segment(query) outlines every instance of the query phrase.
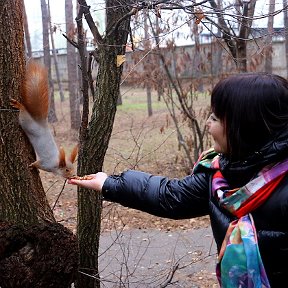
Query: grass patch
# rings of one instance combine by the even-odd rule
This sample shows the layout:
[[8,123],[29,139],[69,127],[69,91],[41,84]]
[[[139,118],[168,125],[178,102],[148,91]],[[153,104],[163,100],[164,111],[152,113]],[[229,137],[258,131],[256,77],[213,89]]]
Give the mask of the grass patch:
[[[134,111],[138,110],[143,111],[148,110],[147,105],[147,103],[131,103],[124,101],[123,104],[118,106],[117,109],[121,111]],[[152,104],[152,110],[156,110],[154,111],[166,109],[166,106],[164,102],[163,101],[159,101],[155,102],[155,100]]]

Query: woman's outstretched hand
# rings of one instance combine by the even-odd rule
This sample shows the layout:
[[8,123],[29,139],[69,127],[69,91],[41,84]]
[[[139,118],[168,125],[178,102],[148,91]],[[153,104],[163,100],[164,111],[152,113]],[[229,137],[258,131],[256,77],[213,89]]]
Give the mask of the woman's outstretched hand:
[[102,172],[97,172],[99,173],[84,176],[82,177],[77,177],[68,179],[68,183],[71,184],[76,185],[89,189],[97,190],[98,191],[102,191],[102,188],[104,183],[107,178],[108,177],[106,173]]

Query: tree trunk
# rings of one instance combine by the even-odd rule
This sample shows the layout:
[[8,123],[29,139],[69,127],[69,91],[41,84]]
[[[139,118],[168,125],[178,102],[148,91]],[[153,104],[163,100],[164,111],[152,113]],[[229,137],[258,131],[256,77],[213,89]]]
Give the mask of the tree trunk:
[[275,0],[270,0],[269,7],[268,26],[267,25],[268,34],[266,38],[265,57],[265,72],[270,73],[272,73],[272,62],[273,42],[273,27],[274,17],[272,14],[275,10]]
[[[77,55],[74,46],[67,42],[67,58],[68,80],[68,89],[69,93],[70,109],[71,129],[79,130],[80,125],[80,103],[77,92],[78,88],[77,69]],[[65,11],[66,31],[67,37],[72,38],[74,41],[75,32],[74,34],[73,13],[73,7],[72,0],[65,0]]]
[[54,63],[56,78],[56,79],[58,86],[60,97],[61,102],[63,102],[65,100],[61,82],[59,70],[57,55],[55,45],[54,38],[53,34],[54,30],[51,23],[50,4],[49,0],[48,0],[47,13],[48,13],[49,27],[50,36],[52,48],[52,52]]
[[23,0],[1,0],[0,5],[0,71],[6,71],[0,75],[0,139],[0,157],[1,161],[0,172],[0,288],[6,288],[11,287],[15,288],[42,287],[69,287],[74,278],[74,274],[77,268],[77,243],[74,235],[61,225],[56,223],[51,209],[48,203],[38,172],[34,169],[28,169],[28,165],[36,160],[32,147],[19,124],[17,111],[10,107],[10,98],[20,100],[20,91],[25,69],[24,56],[23,11]]
[[41,0],[42,23],[43,37],[43,44],[44,60],[44,64],[48,70],[48,74],[50,91],[50,100],[49,113],[48,118],[50,123],[53,123],[57,122],[57,118],[55,109],[54,92],[54,86],[52,78],[51,65],[50,49],[49,38],[49,17],[48,10],[46,2],[46,0]]
[[27,166],[35,160],[33,149],[18,123],[18,111],[12,109],[9,104],[11,98],[19,99],[20,89],[24,74],[25,69],[24,54],[24,39],[22,21],[22,0],[4,0],[0,2],[1,21],[0,30],[0,69],[5,72],[0,74],[0,102],[2,107],[7,109],[0,113],[1,127],[0,160],[1,158],[0,173],[1,177],[0,186],[0,200],[2,205],[0,207],[0,220],[7,220],[16,223],[28,224],[46,221],[54,221],[53,214],[49,206],[37,171],[30,171]]
[[[107,29],[107,33],[103,41],[99,47],[99,66],[96,83],[96,95],[88,130],[84,131],[84,135],[80,144],[80,153],[78,163],[78,167],[79,175],[94,173],[102,170],[102,166],[112,131],[116,109],[123,64],[117,68],[116,61],[117,55],[124,55],[128,34],[130,22],[130,17],[126,17],[119,25],[114,23],[129,12],[129,5],[128,1],[122,0],[108,0],[105,5],[110,8],[106,9]],[[98,276],[98,261],[97,257],[98,253],[100,229],[100,217],[102,204],[100,193],[79,188],[78,199],[78,232],[80,252],[80,266],[84,273],[91,274],[94,278],[88,276],[81,273],[78,274],[77,286],[88,288],[100,287],[100,282]],[[78,0],[79,4],[84,4],[84,1]]]
[[[218,76],[219,77],[222,73],[223,72],[222,55],[223,49],[219,44],[217,39],[213,39],[215,40],[211,41],[211,55],[214,55],[214,57],[212,57],[211,68],[211,75],[213,76],[211,80],[211,88],[213,88],[215,84],[215,79],[217,83]],[[217,3],[219,9],[223,9],[222,4],[222,0],[218,0]],[[218,25],[216,35],[220,35],[221,33],[220,29],[218,28],[220,27],[219,18],[218,19]],[[214,77],[215,75],[216,77],[216,78]]]
[[238,39],[237,40],[237,67],[240,72],[247,72],[247,40],[249,36],[251,28],[252,22],[252,18],[254,14],[256,2],[256,0],[252,0],[248,2],[243,2],[243,11],[242,15],[244,16],[241,20],[240,30]]
[[221,9],[221,2],[217,4],[214,0],[209,0],[210,5],[217,14],[218,21],[220,29],[222,33],[222,37],[226,44],[233,57],[238,70],[241,72],[247,72],[247,53],[246,48],[248,37],[250,33],[254,12],[255,10],[256,0],[242,1],[243,9],[239,26],[239,34],[238,38],[231,35],[236,35],[236,31],[233,31],[229,23],[227,24]]
[[[163,96],[163,80],[162,76],[158,75],[160,74],[159,72],[156,79],[157,83],[157,100],[160,101],[161,101],[161,97]],[[159,37],[160,31],[159,18],[156,14],[155,17],[155,37],[154,35],[156,45],[159,45]],[[160,73],[162,67],[161,60],[155,53],[154,56],[154,60],[156,64],[158,61],[158,70]]]
[[[146,87],[147,105],[147,107],[148,117],[152,116],[153,112],[152,107],[152,97],[151,92],[150,75],[149,76],[147,72],[146,83],[145,82]],[[148,29],[148,22],[147,24],[148,18],[148,14],[147,16],[148,11],[145,11],[144,14],[144,44],[145,54],[148,53],[148,52],[150,48],[150,43]],[[150,66],[150,55],[147,55],[147,56],[144,62],[143,60],[144,66],[144,71],[148,71],[151,70],[149,66]]]
[[26,9],[25,8],[25,4],[23,0],[23,18],[24,24],[25,40],[25,45],[27,52],[27,57],[30,58],[32,57],[32,50],[30,38],[29,27],[27,19]]
[[[193,65],[195,72],[194,76],[196,81],[197,89],[197,91],[202,92],[203,92],[203,83],[202,78],[201,76],[203,72],[201,68],[203,62],[201,58],[200,46],[201,46],[198,28],[198,24],[194,22],[192,22],[192,30],[194,38],[195,44],[194,43],[195,50],[193,58]],[[195,4],[195,1],[192,2]]]

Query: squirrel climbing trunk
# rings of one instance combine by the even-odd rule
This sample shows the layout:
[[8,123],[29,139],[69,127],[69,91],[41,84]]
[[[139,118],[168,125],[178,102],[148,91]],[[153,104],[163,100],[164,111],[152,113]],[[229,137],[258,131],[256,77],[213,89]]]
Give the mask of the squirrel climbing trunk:
[[42,65],[32,60],[28,63],[22,88],[21,99],[21,103],[14,99],[11,100],[11,105],[19,110],[19,122],[22,128],[29,139],[34,149],[37,156],[37,160],[28,166],[44,170],[48,172],[52,172],[67,178],[74,176],[74,169],[73,164],[75,161],[78,151],[78,145],[74,147],[70,155],[66,160],[63,148],[58,148],[49,127],[48,120],[49,102],[48,79],[47,69]]

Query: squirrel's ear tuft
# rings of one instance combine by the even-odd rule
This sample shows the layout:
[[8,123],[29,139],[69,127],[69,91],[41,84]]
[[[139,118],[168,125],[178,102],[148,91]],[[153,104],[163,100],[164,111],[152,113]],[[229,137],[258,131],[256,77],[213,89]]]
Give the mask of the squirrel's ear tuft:
[[59,168],[63,168],[66,167],[65,154],[65,152],[62,146],[61,148],[60,146],[59,151]]
[[78,153],[79,145],[76,145],[73,149],[70,155],[69,160],[72,162],[70,163],[74,163],[76,159]]

